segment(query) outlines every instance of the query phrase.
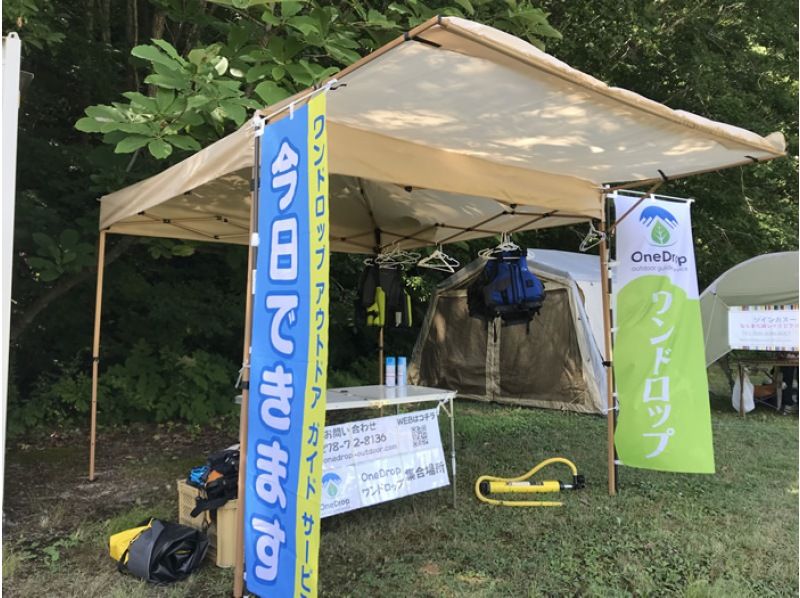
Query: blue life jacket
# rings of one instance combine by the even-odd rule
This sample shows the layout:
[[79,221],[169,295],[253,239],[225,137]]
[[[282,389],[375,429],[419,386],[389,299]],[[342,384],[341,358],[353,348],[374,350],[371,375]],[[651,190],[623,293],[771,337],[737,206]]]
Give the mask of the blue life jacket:
[[522,255],[504,253],[496,258],[488,261],[483,271],[467,293],[470,304],[470,312],[474,315],[493,318],[499,316],[507,323],[528,322],[539,312],[545,299],[545,292],[543,284],[539,278],[529,270],[525,253],[521,251]]

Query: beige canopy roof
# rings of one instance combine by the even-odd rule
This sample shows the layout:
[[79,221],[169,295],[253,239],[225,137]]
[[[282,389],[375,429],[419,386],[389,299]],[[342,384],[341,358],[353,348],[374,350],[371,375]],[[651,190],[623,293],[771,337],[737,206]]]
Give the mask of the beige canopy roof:
[[[784,137],[778,132],[767,137],[667,107],[625,90],[611,87],[563,63],[519,39],[489,27],[456,17],[435,18],[344,70],[328,100],[332,249],[364,253],[374,246],[374,229],[381,230],[381,241],[411,247],[525,229],[568,224],[601,217],[600,187],[607,183],[642,183],[775,158],[784,155]],[[247,244],[251,183],[254,149],[254,126],[249,122],[238,131],[155,176],[102,198],[100,228],[119,233]],[[270,113],[301,98],[301,94],[269,109]]]

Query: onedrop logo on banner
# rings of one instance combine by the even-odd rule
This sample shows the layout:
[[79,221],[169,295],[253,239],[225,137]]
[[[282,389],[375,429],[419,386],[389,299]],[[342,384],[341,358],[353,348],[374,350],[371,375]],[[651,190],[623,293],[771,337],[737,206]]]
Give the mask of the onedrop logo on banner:
[[[630,254],[630,262],[639,265],[636,270],[642,272],[651,272],[660,274],[668,270],[677,269],[683,269],[687,263],[687,255],[680,248],[681,232],[678,218],[670,211],[663,207],[655,205],[648,205],[641,210],[638,219],[639,223],[646,231],[642,237],[650,247],[657,248],[657,251],[637,250]],[[666,249],[677,244],[678,249]]]
[[665,247],[673,245],[677,242],[677,235],[678,221],[673,214],[664,208],[657,206],[647,206],[641,213],[639,219],[642,224],[649,229],[649,233],[647,237],[648,243],[656,247]]
[[328,496],[332,498],[337,495],[339,490],[339,486],[342,482],[342,478],[335,473],[325,473],[322,478],[323,489]]

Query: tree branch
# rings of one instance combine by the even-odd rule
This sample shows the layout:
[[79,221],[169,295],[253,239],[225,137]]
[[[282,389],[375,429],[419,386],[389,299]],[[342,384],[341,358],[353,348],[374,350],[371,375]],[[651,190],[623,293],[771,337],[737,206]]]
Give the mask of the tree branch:
[[[93,267],[79,272],[72,276],[59,278],[57,284],[46,291],[41,295],[17,318],[13,318],[10,334],[10,341],[12,345],[19,339],[36,317],[56,300],[65,295],[74,288],[96,275],[97,268]],[[137,237],[125,237],[106,254],[105,265],[107,266],[117,259],[132,245],[137,241]]]

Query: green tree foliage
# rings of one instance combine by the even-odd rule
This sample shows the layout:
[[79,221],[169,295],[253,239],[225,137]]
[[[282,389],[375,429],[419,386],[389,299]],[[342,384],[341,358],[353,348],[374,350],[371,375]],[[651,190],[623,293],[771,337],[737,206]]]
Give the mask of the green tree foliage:
[[[697,197],[695,225],[701,286],[735,262],[758,253],[797,246],[797,16],[786,3],[627,0],[568,3],[551,1],[479,0],[384,2],[341,1],[189,0],[11,0],[3,4],[4,31],[17,30],[23,41],[23,67],[36,75],[21,111],[14,284],[11,423],[19,427],[83,416],[88,408],[97,228],[96,197],[153,174],[241,125],[254,108],[272,104],[325,78],[407,30],[437,14],[462,16],[492,25],[537,44],[578,69],[672,106],[765,133],[779,129],[788,136],[790,159],[667,184],[659,191]],[[178,418],[201,421],[231,412],[232,387],[241,353],[245,251],[238,247],[111,236],[108,244],[103,325],[101,421]],[[337,254],[332,261],[331,337],[337,340],[330,359],[332,384],[351,384],[376,377],[375,331],[355,323],[352,309],[361,261]],[[575,249],[584,231],[579,229],[524,234],[526,244]],[[412,330],[388,335],[388,351],[409,354],[416,332]],[[489,240],[448,247],[464,263]],[[427,275],[412,280],[423,299],[435,281]],[[418,323],[425,305],[416,306]]]
[[774,251],[798,249],[798,119],[798,36],[796,7],[790,3],[759,0],[744,2],[681,0],[654,2],[639,0],[598,0],[591,2],[566,3],[547,0],[541,3],[555,25],[564,33],[564,39],[552,42],[549,50],[572,65],[613,85],[628,89],[670,106],[765,134],[780,130],[787,139],[787,158],[667,183],[658,189],[659,193],[697,199],[692,213],[700,289],[704,288],[726,269],[750,257]]

